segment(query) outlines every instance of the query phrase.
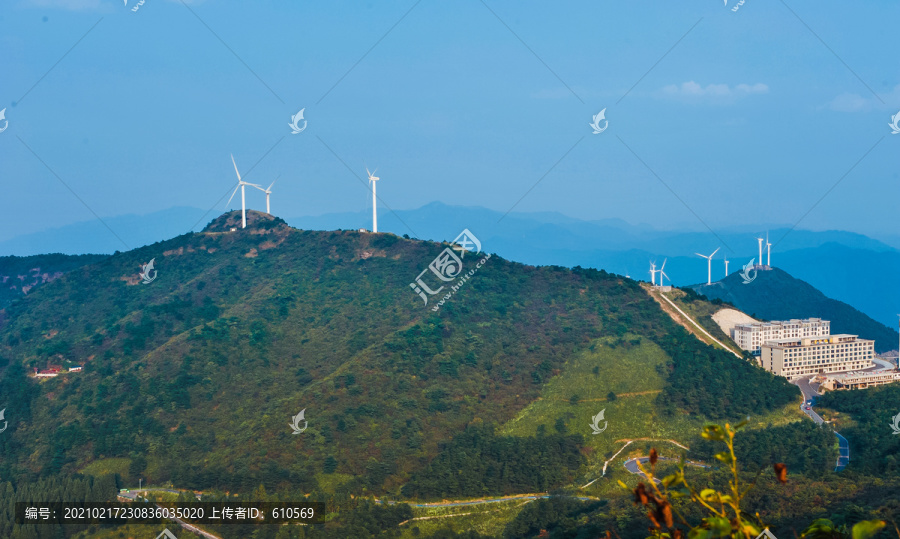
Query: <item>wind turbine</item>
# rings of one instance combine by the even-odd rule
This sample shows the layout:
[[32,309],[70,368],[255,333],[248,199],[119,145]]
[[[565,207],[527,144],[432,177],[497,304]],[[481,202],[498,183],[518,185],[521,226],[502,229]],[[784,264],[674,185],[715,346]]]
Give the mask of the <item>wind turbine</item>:
[[695,253],[696,255],[707,259],[708,261],[708,285],[711,284],[711,260],[712,258],[720,248],[717,248],[711,255],[707,256],[703,255],[699,253]]
[[767,230],[766,240],[767,252],[767,266],[771,268],[771,248],[772,244],[770,242],[769,244],[769,239],[768,237],[769,235]]
[[381,178],[374,176],[374,172],[378,172],[377,169],[370,173],[366,167],[369,182],[370,181],[372,189],[372,193],[373,215],[373,233],[377,233],[377,220],[376,199],[377,201],[376,192],[376,181]]
[[729,275],[728,270],[728,266],[729,262],[727,259],[727,255],[724,259],[725,271],[725,277],[727,277]]
[[666,257],[660,269],[658,270],[660,274],[660,282],[659,286],[662,287],[663,285],[663,277],[668,278],[668,274],[665,274],[664,269],[667,259]]
[[651,283],[654,287],[655,285],[655,276],[658,271],[657,269],[656,271],[656,266],[655,262],[650,262],[651,268],[649,272],[651,273]]
[[758,257],[759,262],[759,266],[762,266],[762,246],[763,238],[759,237],[757,238],[759,245],[759,259]]
[[245,188],[247,185],[261,189],[261,186],[243,181],[237,168],[232,153],[231,157],[239,182],[231,196],[226,204],[228,206],[239,188],[241,189],[242,199],[242,228],[246,228],[246,216],[245,193]]
[[280,174],[272,183],[268,188],[264,189],[258,186],[255,186],[266,194],[266,209],[267,207],[266,213],[271,215],[270,208],[270,196],[272,192],[271,188],[280,176]]

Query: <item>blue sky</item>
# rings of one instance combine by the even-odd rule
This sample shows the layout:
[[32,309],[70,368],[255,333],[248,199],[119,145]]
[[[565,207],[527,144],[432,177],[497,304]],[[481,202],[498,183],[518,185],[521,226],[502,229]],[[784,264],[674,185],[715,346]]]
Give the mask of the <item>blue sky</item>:
[[[830,1],[746,2],[733,12],[736,0],[662,2],[404,1],[400,2],[198,1],[146,0],[135,13],[136,0],[5,0],[0,8],[0,108],[6,107],[7,130],[0,134],[0,173],[5,217],[0,239],[94,218],[79,198],[101,218],[186,205],[221,212],[235,178],[229,156],[232,152],[247,180],[266,185],[279,176],[272,199],[274,215],[297,216],[362,210],[369,204],[364,167],[378,168],[378,194],[386,206],[405,210],[435,201],[507,211],[556,211],[584,219],[619,218],[660,228],[709,225],[712,229],[759,223],[791,225],[817,230],[842,229],[876,235],[896,232],[896,206],[900,196],[900,138],[887,126],[900,109],[900,69],[894,21],[900,20],[900,4],[884,0],[852,4]],[[604,107],[610,128],[596,136],[587,124]],[[303,107],[308,129],[293,136],[287,123]],[[264,194],[248,191],[249,207],[265,209]]]

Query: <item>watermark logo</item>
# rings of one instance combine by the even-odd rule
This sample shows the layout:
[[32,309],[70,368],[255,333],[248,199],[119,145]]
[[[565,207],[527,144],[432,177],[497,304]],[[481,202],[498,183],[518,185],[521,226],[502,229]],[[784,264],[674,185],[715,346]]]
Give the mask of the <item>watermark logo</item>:
[[[0,120],[4,121],[3,122],[3,126],[1,130],[0,128],[0,134],[8,128],[8,122],[5,118],[6,107],[5,109],[0,110]],[[900,116],[900,114],[897,115]]]
[[149,262],[145,265],[142,265],[142,270],[140,276],[142,279],[142,284],[148,284],[154,281],[157,276],[157,272],[154,268],[154,264],[155,258]]
[[[888,125],[892,128],[892,134],[900,134],[900,125],[897,124],[900,123],[900,112],[899,112],[891,117],[892,122]],[[2,111],[0,111],[0,119],[2,119]]]
[[[448,291],[432,310],[436,311],[460,289],[468,280],[492,255],[488,254],[477,263],[474,268],[463,274],[463,259],[467,252],[477,254],[481,252],[481,244],[477,237],[465,228],[453,242],[452,246],[444,249],[416,278],[413,283],[409,285],[418,296],[423,299],[424,305],[428,305],[428,296],[438,294],[450,283],[457,282],[449,286],[452,290]],[[435,289],[426,284],[424,277],[429,271],[444,284],[436,283],[441,285]],[[459,257],[454,250],[459,250]]]
[[[292,115],[291,122],[288,126],[292,128],[292,134],[298,134],[305,130],[307,126],[307,122],[304,118],[303,113],[304,115],[305,108],[302,108],[296,115]],[[301,120],[303,122],[302,127],[298,124]]]
[[[592,422],[590,426],[593,431],[593,435],[599,434],[603,432],[607,429],[608,425],[608,421],[604,420],[605,408],[596,415],[592,417]],[[599,421],[604,421],[604,425],[602,429],[599,428]]]
[[[735,6],[730,11],[735,12],[739,10],[742,5],[744,5],[745,1],[746,0],[739,0]],[[728,0],[724,0],[724,4],[726,8],[728,5]]]
[[757,275],[757,271],[754,263],[755,259],[754,257],[749,263],[743,266],[743,269],[740,273],[741,277],[744,279],[743,284],[748,284],[754,280]]
[[[139,10],[142,5],[144,5],[146,0],[139,0],[135,6],[130,11],[135,12]],[[125,7],[129,6],[128,5],[128,0],[123,0]]]
[[[308,421],[306,421],[304,417],[305,413],[305,409],[302,409],[297,415],[292,417],[292,423],[289,425],[293,431],[292,434],[299,434],[305,431],[308,427]],[[298,426],[301,421],[305,424],[302,429]]]
[[156,538],[157,539],[177,539],[175,535],[167,529],[164,530],[164,531],[159,534]]
[[4,432],[7,428],[8,427],[8,423],[5,419],[4,415],[6,410],[5,408],[1,410],[0,411],[0,420],[4,421],[3,426],[3,427],[4,428],[0,429],[0,433]]
[[754,539],[765,539],[763,538],[772,539],[777,539],[771,531],[770,532],[768,528],[766,528]]
[[[893,431],[893,434],[900,434],[900,413],[892,418],[893,422],[890,426]],[[0,418],[2,418],[2,412],[0,412]]]
[[[589,124],[593,129],[593,134],[599,134],[605,131],[608,127],[608,120],[605,119],[606,108],[604,108],[596,115],[592,115],[593,122]],[[599,124],[600,120],[604,122],[602,129]]]

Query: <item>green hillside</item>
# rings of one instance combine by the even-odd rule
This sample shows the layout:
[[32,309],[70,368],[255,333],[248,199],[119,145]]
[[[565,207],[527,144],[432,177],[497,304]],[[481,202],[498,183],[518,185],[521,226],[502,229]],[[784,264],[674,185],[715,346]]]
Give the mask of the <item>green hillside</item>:
[[85,265],[95,263],[107,257],[107,255],[79,255],[48,254],[22,257],[16,256],[0,256],[0,309],[6,307],[13,301],[33,291],[38,287],[59,277],[71,270]]
[[[708,419],[731,419],[750,414],[776,422],[799,397],[797,389],[726,352],[703,345],[674,323],[636,282],[603,271],[527,266],[492,256],[437,313],[425,307],[408,285],[447,246],[378,233],[298,231],[264,214],[250,212],[250,227],[231,231],[240,214],[225,214],[204,230],[110,257],[101,263],[76,269],[11,305],[0,317],[0,405],[11,425],[0,439],[0,480],[24,481],[75,473],[117,473],[127,483],[174,483],[177,487],[251,492],[262,483],[268,491],[325,489],[337,477],[342,492],[402,495],[401,487],[414,477],[425,497],[446,463],[461,462],[452,440],[482,433],[484,452],[521,446],[564,453],[546,455],[553,467],[535,485],[550,489],[596,475],[597,454],[611,450],[614,437],[682,436]],[[478,483],[460,482],[453,494],[476,495],[507,492],[521,480],[486,470]],[[24,376],[34,368],[65,361],[84,364],[84,371],[41,380]],[[608,436],[591,436],[588,418],[607,405]],[[143,285],[136,272],[149,259],[156,258],[157,279]],[[309,426],[303,434],[293,435],[288,423],[302,409]],[[526,460],[535,456],[505,449],[508,459]],[[474,267],[475,254],[463,262]]]
[[875,352],[883,352],[896,349],[898,342],[898,332],[874,320],[848,304],[829,298],[807,283],[777,268],[768,271],[758,271],[755,279],[746,285],[738,272],[710,285],[703,284],[688,287],[712,300],[719,299],[730,303],[740,310],[758,319],[775,320],[816,317],[831,321],[831,333],[845,333],[858,335],[862,338],[875,340]]

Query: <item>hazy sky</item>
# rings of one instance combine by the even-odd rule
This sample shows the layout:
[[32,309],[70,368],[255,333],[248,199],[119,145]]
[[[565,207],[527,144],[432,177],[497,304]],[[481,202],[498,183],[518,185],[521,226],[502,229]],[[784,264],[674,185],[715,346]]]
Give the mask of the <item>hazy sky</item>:
[[[900,112],[900,68],[896,24],[900,17],[899,2],[775,1],[747,0],[734,12],[737,1],[551,2],[492,0],[368,2],[230,1],[116,0],[3,0],[0,6],[0,108],[6,107],[7,130],[0,134],[3,223],[0,239],[94,217],[79,198],[101,217],[187,206],[225,210],[223,199],[236,180],[229,156],[232,152],[246,180],[267,185],[280,175],[272,201],[274,215],[297,216],[365,209],[370,196],[363,182],[366,166],[378,168],[378,194],[387,206],[406,209],[433,201],[517,211],[557,211],[583,219],[620,218],[664,228],[701,219],[713,228],[754,223],[781,223],[815,229],[837,228],[872,234],[895,233],[900,186],[900,135],[891,135],[891,116]],[[594,136],[588,123],[604,107],[609,128]],[[288,123],[304,107],[308,128],[294,136]],[[248,191],[249,206],[264,210],[264,194]]]

